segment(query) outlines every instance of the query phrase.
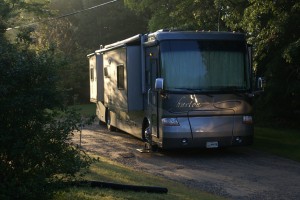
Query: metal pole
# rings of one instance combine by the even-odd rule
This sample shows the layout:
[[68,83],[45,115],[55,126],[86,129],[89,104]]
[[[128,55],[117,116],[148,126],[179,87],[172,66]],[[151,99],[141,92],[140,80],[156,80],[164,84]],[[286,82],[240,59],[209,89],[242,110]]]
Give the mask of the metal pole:
[[81,148],[82,132],[83,126],[83,124],[81,120],[80,127],[80,142],[79,147]]

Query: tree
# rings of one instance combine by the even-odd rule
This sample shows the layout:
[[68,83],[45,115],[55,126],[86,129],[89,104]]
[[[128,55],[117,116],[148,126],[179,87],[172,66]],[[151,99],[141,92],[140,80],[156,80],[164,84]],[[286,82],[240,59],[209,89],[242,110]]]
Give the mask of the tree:
[[[85,103],[89,102],[89,81],[88,60],[85,56],[99,48],[101,43],[103,45],[126,38],[145,31],[146,24],[142,16],[137,16],[131,11],[124,7],[122,0],[107,5],[66,17],[58,18],[53,18],[46,22],[38,25],[33,33],[32,37],[36,39],[36,43],[32,46],[37,50],[54,46],[56,50],[54,55],[63,59],[65,63],[60,69],[60,82],[59,87],[63,89],[68,96],[65,101],[70,104],[77,103]],[[63,16],[76,11],[80,11],[108,1],[102,0],[80,0],[62,1],[55,0],[49,5],[55,16]]]
[[82,168],[88,166],[90,159],[71,143],[72,132],[79,128],[80,116],[74,112],[70,111],[55,111],[63,107],[62,97],[63,93],[59,91],[57,86],[58,68],[61,64],[60,58],[55,57],[55,48],[48,48],[38,51],[32,50],[31,46],[32,38],[29,36],[34,29],[26,28],[20,30],[18,44],[11,44],[4,37],[5,28],[9,22],[9,16],[19,12],[17,8],[27,8],[21,6],[22,1],[14,1],[14,4],[0,0],[0,5],[9,8],[10,13],[1,14],[2,23],[0,22],[3,28],[0,34],[0,119],[0,199],[45,199],[50,198],[52,193],[62,181],[66,181],[75,177],[76,173]]
[[276,119],[280,122],[287,123],[297,118],[296,112],[300,110],[300,61],[299,57],[300,51],[300,24],[299,20],[294,20],[300,18],[300,2],[292,0],[269,1],[257,0],[252,0],[249,7],[246,8],[242,24],[242,28],[249,34],[249,42],[254,43],[255,53],[255,60],[257,65],[258,73],[267,77],[267,87],[265,93],[258,105],[262,106],[263,111],[260,115],[273,121]]
[[[76,41],[78,41],[79,46],[84,48],[93,51],[103,45],[127,38],[136,34],[145,32],[147,24],[143,15],[137,15],[132,11],[125,7],[123,1],[119,1],[112,3],[68,17],[68,19],[72,26],[71,27],[74,31]],[[51,7],[52,9],[56,9],[60,15],[70,13],[76,11],[86,9],[107,2],[106,0],[86,0],[60,1],[56,0],[52,2]]]
[[145,12],[150,13],[148,26],[151,31],[166,28],[188,30],[210,30],[214,31],[221,30],[228,30],[223,19],[222,18],[223,10],[228,9],[224,4],[228,5],[228,1],[224,0],[216,0],[212,2],[211,0],[187,0],[183,1],[177,0],[157,1],[155,2],[147,0],[138,1],[134,0],[125,0],[125,5],[139,13]]
[[245,32],[245,31],[241,26],[242,21],[244,16],[244,12],[245,10],[249,5],[249,1],[247,0],[234,0],[236,1],[228,0],[215,0],[215,7],[218,8],[220,17],[224,24],[223,25],[227,28],[223,30],[234,31]]
[[70,21],[66,18],[67,19],[51,20],[37,27],[32,34],[32,37],[35,38],[35,43],[32,44],[33,48],[38,51],[49,48],[55,48],[54,55],[57,58],[61,59],[63,61],[63,65],[59,69],[58,87],[62,90],[64,90],[66,95],[65,102],[68,104],[81,103],[85,103],[89,101],[89,76],[87,67],[88,63],[86,55],[91,52],[78,44],[74,28]]

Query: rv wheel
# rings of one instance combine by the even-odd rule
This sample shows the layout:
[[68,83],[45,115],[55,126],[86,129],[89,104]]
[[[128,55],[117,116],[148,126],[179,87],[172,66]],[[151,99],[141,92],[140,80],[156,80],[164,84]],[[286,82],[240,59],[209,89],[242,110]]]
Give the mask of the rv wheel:
[[145,137],[147,142],[151,144],[152,142],[152,136],[150,127],[147,127],[145,131]]
[[142,132],[141,133],[142,139],[145,143],[147,140],[147,136],[146,135],[148,134],[146,134],[149,128],[149,124],[148,120],[144,119],[142,126]]
[[158,150],[158,145],[153,142],[152,139],[151,128],[150,130],[149,124],[147,127],[143,128],[142,134],[142,138],[145,143],[145,146],[146,150],[150,151],[155,152]]

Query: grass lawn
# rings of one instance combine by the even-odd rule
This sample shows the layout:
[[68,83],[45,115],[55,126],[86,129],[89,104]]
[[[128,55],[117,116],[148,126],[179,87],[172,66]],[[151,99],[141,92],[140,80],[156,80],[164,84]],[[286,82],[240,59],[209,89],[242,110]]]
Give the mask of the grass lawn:
[[125,199],[140,200],[140,199],[145,200],[183,200],[181,199],[190,200],[199,200],[197,199],[206,200],[220,200],[225,198],[220,197],[204,192],[184,186],[184,185],[142,172],[135,171],[129,168],[119,164],[108,160],[104,158],[99,158],[99,160],[91,166],[84,180],[97,180],[115,183],[127,184],[132,185],[165,187],[169,189],[167,194],[161,194],[141,192],[122,191],[116,190],[98,188],[85,188],[83,187],[79,188],[73,187],[66,189],[68,190],[58,192],[55,196],[54,200],[94,200],[98,199],[111,200],[121,200]]
[[88,117],[92,116],[96,114],[96,104],[94,103],[89,103],[91,104],[86,104],[78,105],[70,106],[70,108],[74,108],[74,109],[78,110],[79,113],[84,117]]
[[253,148],[274,154],[294,160],[300,162],[300,130],[292,129],[278,129],[268,128],[257,127],[255,128],[254,143]]

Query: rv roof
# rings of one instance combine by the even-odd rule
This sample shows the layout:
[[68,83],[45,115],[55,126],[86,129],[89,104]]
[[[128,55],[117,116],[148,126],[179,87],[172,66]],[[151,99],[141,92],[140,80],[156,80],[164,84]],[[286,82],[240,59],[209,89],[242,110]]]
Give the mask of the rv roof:
[[96,53],[91,53],[87,55],[88,58],[94,56],[95,54]]
[[99,53],[102,52],[116,48],[127,45],[133,43],[137,43],[137,42],[139,43],[140,42],[141,34],[137,34],[139,35],[136,35],[132,37],[128,38],[124,40],[119,41],[108,45],[105,45],[104,48],[100,49],[96,51],[95,52],[95,53]]
[[[207,32],[201,31],[203,32],[193,31],[176,31],[160,30],[146,35],[145,34],[146,38],[148,38],[146,42],[150,42],[168,40],[199,40],[203,39],[208,40],[245,40],[245,35],[241,33],[229,32]],[[139,44],[141,41],[142,34],[139,34],[132,37],[104,46],[104,48],[100,48],[100,49],[95,51],[95,53],[100,53],[120,47],[127,45],[135,44]]]
[[184,31],[166,31],[162,30],[164,31],[157,31],[148,35],[148,41],[159,40],[157,41],[168,40],[177,40],[190,39],[194,39],[219,40],[245,40],[245,35],[241,33],[229,32],[210,32]]

